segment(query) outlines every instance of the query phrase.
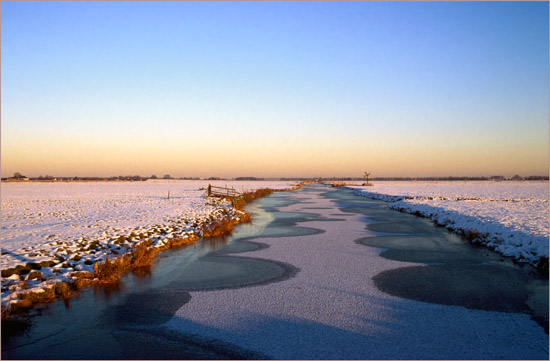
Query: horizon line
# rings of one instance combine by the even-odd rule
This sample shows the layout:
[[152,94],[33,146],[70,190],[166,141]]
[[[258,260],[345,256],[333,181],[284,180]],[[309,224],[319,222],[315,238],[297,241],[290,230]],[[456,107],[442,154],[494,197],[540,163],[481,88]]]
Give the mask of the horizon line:
[[[10,177],[1,177],[1,181],[12,180],[34,180],[49,181],[62,180],[66,181],[75,180],[103,180],[107,181],[126,180],[199,180],[209,180],[213,181],[224,180],[241,181],[284,180],[337,180],[360,181],[365,181],[366,177],[336,176],[317,176],[313,177],[289,176],[284,177],[280,176],[262,177],[252,176],[224,177],[218,177],[214,176],[206,177],[182,176],[178,177],[167,174],[159,177],[154,175],[150,176],[131,175],[105,176],[52,176],[48,175],[42,176],[32,176],[28,177],[19,173],[19,176],[14,175]],[[454,176],[450,175],[446,176],[384,176],[370,177],[367,179],[373,181],[376,180],[380,181],[387,180],[512,180],[516,179],[529,180],[548,180],[550,176],[537,174],[523,176],[516,174],[512,176],[499,175],[469,176]]]

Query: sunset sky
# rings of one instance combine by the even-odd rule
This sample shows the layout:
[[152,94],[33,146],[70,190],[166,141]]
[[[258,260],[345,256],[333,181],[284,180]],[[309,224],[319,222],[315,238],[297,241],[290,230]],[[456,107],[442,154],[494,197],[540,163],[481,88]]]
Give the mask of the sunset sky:
[[374,176],[436,176],[547,175],[549,170],[549,93],[548,2],[166,2],[1,2],[1,177],[20,172],[28,176],[99,176],[169,174],[173,176],[224,177],[249,176],[266,177],[361,176],[367,169]]

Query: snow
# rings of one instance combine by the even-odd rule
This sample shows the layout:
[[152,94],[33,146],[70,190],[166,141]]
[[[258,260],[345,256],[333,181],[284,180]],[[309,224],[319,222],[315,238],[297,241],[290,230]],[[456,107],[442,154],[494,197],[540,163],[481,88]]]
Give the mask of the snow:
[[[56,265],[49,269],[43,266],[40,271],[53,282],[67,279],[67,274],[76,271],[93,271],[93,262],[103,260],[114,252],[121,253],[142,240],[140,235],[153,240],[153,246],[161,246],[168,239],[176,237],[184,238],[199,233],[199,226],[222,216],[238,218],[240,213],[231,207],[230,202],[221,200],[207,200],[204,196],[209,185],[234,188],[238,191],[247,191],[262,188],[283,189],[293,187],[297,182],[271,181],[193,181],[171,180],[149,180],[145,182],[22,182],[1,184],[1,236],[2,254],[0,265],[3,270],[30,262],[55,261]],[[2,288],[2,303],[8,296]],[[2,286],[7,286],[6,278],[2,278]],[[65,260],[59,262],[59,256]],[[64,267],[64,263],[68,263],[69,267]],[[122,242],[117,240],[122,236]]]
[[283,212],[314,212],[325,218],[342,218],[341,222],[312,221],[298,225],[323,229],[324,233],[296,237],[256,238],[251,241],[270,245],[262,250],[237,254],[236,257],[250,257],[289,263],[301,270],[296,276],[287,280],[260,286],[231,289],[192,292],[191,300],[179,309],[174,317],[163,326],[181,333],[183,337],[194,335],[227,342],[249,350],[260,352],[273,359],[524,359],[547,358],[548,337],[543,330],[525,314],[482,311],[403,299],[386,294],[377,289],[372,278],[381,272],[417,264],[387,260],[378,256],[381,250],[356,244],[353,240],[371,234],[365,229],[364,216],[346,214],[335,207],[329,198],[313,197],[327,191],[325,187],[317,192],[299,192],[271,197],[289,197],[306,202],[279,208]]
[[453,231],[460,232],[471,230],[477,231],[480,235],[473,242],[483,244],[506,256],[513,257],[519,261],[536,265],[542,257],[549,257],[549,181],[508,181],[504,182],[478,181],[427,182],[421,181],[379,181],[368,187],[350,186],[358,195],[390,202],[390,208],[409,213],[416,213],[429,218]]

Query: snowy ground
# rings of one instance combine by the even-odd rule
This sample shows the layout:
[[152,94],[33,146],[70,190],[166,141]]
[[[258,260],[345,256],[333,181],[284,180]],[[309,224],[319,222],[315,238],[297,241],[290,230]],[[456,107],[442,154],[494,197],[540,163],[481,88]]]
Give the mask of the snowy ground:
[[350,186],[359,195],[391,202],[388,207],[409,213],[418,213],[455,231],[472,230],[479,232],[479,237],[474,240],[496,250],[506,256],[513,257],[519,261],[537,264],[542,256],[548,258],[549,252],[549,185],[548,181],[526,182],[455,181],[451,182],[393,181],[378,181],[372,186],[366,187]]
[[[282,189],[292,187],[296,182],[248,181],[203,181],[149,180],[145,182],[50,182],[1,183],[1,236],[2,254],[0,266],[2,270],[29,263],[55,261],[54,267],[41,267],[42,277],[59,281],[66,280],[66,275],[75,271],[93,271],[93,262],[103,260],[108,256],[126,251],[131,245],[144,239],[152,239],[155,246],[161,246],[171,238],[183,238],[197,232],[199,226],[224,214],[237,219],[240,214],[226,201],[215,202],[205,199],[205,189],[210,183],[214,186],[232,187],[239,191],[244,191],[262,188]],[[18,283],[20,277],[12,274],[11,278],[2,278],[2,297],[5,302],[10,283]],[[28,281],[29,289],[38,288],[44,285],[39,280]]]

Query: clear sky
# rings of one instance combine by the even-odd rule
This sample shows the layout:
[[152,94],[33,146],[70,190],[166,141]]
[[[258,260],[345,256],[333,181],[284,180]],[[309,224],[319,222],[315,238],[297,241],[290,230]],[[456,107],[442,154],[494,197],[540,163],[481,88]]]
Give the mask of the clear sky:
[[20,172],[28,176],[112,176],[116,175],[235,176],[360,176],[368,169],[372,176],[545,175],[549,170],[549,13],[548,2],[5,2],[1,2],[1,177]]

